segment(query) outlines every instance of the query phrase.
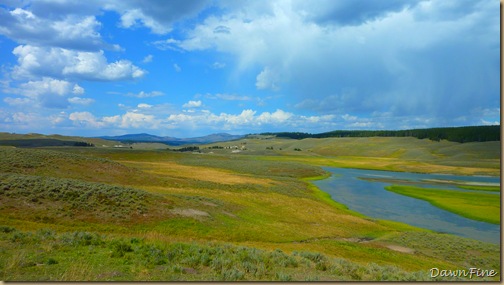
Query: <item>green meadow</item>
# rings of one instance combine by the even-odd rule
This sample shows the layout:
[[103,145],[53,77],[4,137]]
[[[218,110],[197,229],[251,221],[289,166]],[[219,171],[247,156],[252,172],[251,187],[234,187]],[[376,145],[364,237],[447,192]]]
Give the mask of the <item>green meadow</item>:
[[500,224],[500,195],[489,194],[477,192],[464,192],[452,190],[433,189],[410,186],[396,185],[388,186],[385,189],[396,193],[427,201],[438,207],[468,218],[495,224]]
[[[94,147],[52,147],[30,148],[0,147],[0,280],[21,281],[197,281],[214,280],[285,281],[418,280],[466,280],[462,277],[435,279],[429,277],[429,268],[464,269],[472,267],[498,270],[500,266],[500,246],[430,231],[395,222],[372,219],[347,209],[309,182],[314,179],[322,179],[329,176],[320,166],[329,166],[434,173],[499,175],[500,167],[499,142],[471,143],[434,142],[409,138],[336,138],[295,140],[260,137],[200,146],[200,152],[176,152],[140,143],[124,149],[113,148],[110,143],[94,139]],[[454,197],[443,202],[460,205]],[[232,152],[232,146],[239,146],[239,152]]]

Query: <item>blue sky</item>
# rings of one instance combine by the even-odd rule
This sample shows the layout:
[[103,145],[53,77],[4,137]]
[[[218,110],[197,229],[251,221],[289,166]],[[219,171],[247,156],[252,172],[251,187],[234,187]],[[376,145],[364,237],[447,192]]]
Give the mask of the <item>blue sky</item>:
[[279,131],[297,131],[315,133],[343,129],[395,129],[500,124],[500,51],[499,0],[341,0],[203,1],[199,0],[169,1],[145,0],[0,0],[0,131],[11,132],[95,136],[145,132],[164,136],[191,137],[220,132],[239,134]]

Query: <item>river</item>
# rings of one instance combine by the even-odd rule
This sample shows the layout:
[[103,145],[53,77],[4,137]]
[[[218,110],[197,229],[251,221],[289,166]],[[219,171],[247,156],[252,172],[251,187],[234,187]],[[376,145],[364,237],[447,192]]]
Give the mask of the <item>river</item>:
[[[490,185],[499,185],[501,177],[465,176],[461,176],[438,174],[419,174],[415,173],[380,171],[323,167],[333,174],[330,178],[316,181],[313,183],[322,190],[330,194],[333,200],[345,205],[350,209],[372,218],[396,221],[419,227],[493,243],[500,244],[500,225],[472,220],[436,207],[426,201],[405,196],[385,190],[385,186],[404,183],[380,181],[378,179],[396,179],[403,180],[409,184],[417,184],[421,187],[435,187],[445,189],[454,189],[454,187],[447,184],[437,184],[431,180],[446,181],[456,181],[475,182]],[[500,195],[498,191],[493,194]]]

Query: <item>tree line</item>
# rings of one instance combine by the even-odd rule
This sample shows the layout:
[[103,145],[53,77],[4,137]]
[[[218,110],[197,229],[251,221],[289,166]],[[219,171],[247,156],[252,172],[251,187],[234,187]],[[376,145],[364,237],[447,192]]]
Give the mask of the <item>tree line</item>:
[[315,134],[299,132],[288,132],[266,133],[261,133],[261,135],[274,135],[280,138],[302,139],[309,138],[353,137],[415,137],[419,139],[429,139],[435,141],[445,140],[462,143],[471,142],[500,141],[500,125],[493,126],[476,126],[454,127],[419,129],[399,130],[339,130]]

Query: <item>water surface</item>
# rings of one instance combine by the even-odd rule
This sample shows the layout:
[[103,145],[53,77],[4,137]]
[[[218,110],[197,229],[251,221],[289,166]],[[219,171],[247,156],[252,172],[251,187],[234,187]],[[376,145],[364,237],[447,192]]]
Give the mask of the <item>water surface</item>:
[[[455,181],[461,181],[498,184],[501,177],[464,176],[433,174],[427,174],[351,169],[324,167],[333,174],[330,178],[313,182],[321,189],[330,194],[333,199],[353,210],[373,218],[403,222],[415,226],[475,239],[496,244],[500,243],[500,225],[472,220],[433,206],[429,202],[398,194],[385,190],[384,187],[395,183],[364,180],[360,178],[381,178],[406,180],[414,185],[417,181],[419,187],[431,187],[445,189],[453,189],[462,190],[449,185],[427,184],[429,179]],[[481,193],[493,193],[500,196],[500,192],[477,191]]]

